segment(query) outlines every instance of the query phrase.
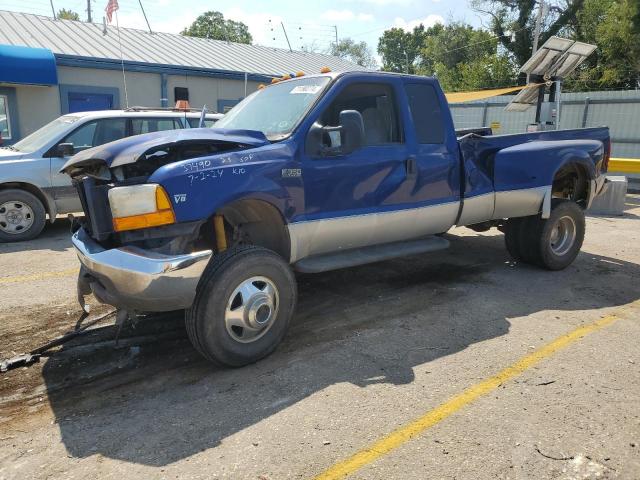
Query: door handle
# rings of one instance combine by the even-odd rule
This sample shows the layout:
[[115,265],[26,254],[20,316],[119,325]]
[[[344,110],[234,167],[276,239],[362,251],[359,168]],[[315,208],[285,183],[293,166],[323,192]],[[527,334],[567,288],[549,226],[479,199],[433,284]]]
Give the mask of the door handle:
[[416,156],[412,155],[411,155],[406,159],[405,164],[407,178],[412,178],[416,176],[417,174],[417,167]]

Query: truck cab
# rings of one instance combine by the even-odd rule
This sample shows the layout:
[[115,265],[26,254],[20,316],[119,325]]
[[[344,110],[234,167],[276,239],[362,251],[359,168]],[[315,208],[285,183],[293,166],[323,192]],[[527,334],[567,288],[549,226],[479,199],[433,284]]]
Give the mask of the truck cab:
[[155,133],[118,141],[78,153],[63,168],[72,177],[84,206],[85,220],[77,225],[73,238],[82,266],[78,288],[134,317],[138,312],[186,309],[187,330],[195,348],[212,361],[237,367],[268,355],[281,340],[295,307],[296,291],[294,271],[317,272],[447,248],[449,240],[437,235],[458,224],[480,230],[496,227],[504,231],[508,251],[518,260],[555,270],[567,267],[578,253],[584,234],[584,210],[603,187],[609,149],[607,128],[492,136],[470,133],[458,138],[443,91],[433,78],[377,72],[345,72],[287,78],[259,90],[232,109],[213,129]]

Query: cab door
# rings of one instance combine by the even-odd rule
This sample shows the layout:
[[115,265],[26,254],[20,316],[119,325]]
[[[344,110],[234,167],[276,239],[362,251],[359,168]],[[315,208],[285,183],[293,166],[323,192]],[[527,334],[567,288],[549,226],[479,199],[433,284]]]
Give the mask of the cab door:
[[350,78],[337,83],[329,94],[330,99],[312,121],[324,127],[338,127],[340,112],[347,110],[357,111],[362,118],[364,130],[364,144],[354,151],[346,154],[339,152],[340,134],[326,136],[327,147],[339,153],[314,156],[304,151],[301,160],[305,194],[305,211],[303,221],[292,224],[291,228],[294,250],[300,258],[311,255],[381,243],[383,224],[378,217],[382,209],[390,211],[403,206],[409,199],[403,186],[406,180],[406,161],[408,156],[398,103],[398,89],[402,85],[395,78],[382,82],[365,81],[359,78]]

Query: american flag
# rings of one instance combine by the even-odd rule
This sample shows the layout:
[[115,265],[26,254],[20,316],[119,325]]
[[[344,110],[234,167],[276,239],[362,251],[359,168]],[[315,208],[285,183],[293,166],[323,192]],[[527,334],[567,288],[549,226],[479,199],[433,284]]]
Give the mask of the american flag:
[[112,21],[112,17],[113,13],[119,9],[118,1],[116,0],[109,0],[105,10],[108,21],[110,24]]

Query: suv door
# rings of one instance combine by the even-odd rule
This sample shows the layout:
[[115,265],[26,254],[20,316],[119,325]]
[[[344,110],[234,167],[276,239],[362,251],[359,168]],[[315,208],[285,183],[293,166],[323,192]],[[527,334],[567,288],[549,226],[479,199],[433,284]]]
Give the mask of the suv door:
[[[73,154],[84,150],[126,137],[127,133],[127,122],[125,117],[113,117],[101,119],[91,120],[81,125],[61,139],[58,143],[73,143]],[[80,202],[69,176],[59,171],[70,157],[57,157],[54,153],[50,160],[51,192],[56,204],[59,213],[77,212],[82,210]],[[57,147],[53,147],[50,152],[55,152]]]
[[[290,226],[293,254],[299,258],[336,250],[353,248],[396,240],[398,236],[397,224],[386,223],[387,216],[382,213],[404,208],[410,197],[405,185],[407,176],[405,162],[408,157],[397,100],[400,83],[394,79],[387,82],[368,82],[355,80],[334,87],[336,91],[327,107],[315,118],[315,123],[324,126],[337,126],[340,112],[346,110],[356,110],[361,114],[364,126],[364,146],[350,153],[325,156],[312,156],[306,152],[302,154],[303,177],[305,192],[305,222],[294,223]],[[326,135],[327,147],[336,147],[341,140],[339,135]]]

